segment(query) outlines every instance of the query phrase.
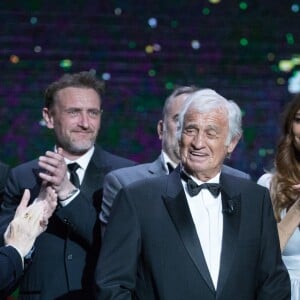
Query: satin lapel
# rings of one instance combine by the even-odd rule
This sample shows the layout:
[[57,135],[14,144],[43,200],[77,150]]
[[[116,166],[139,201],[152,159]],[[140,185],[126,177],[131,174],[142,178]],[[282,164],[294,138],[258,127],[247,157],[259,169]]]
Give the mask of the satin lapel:
[[88,193],[95,191],[96,186],[98,190],[99,189],[103,187],[103,181],[105,174],[105,170],[97,166],[93,160],[91,160],[87,168],[81,187],[81,190]]
[[101,200],[98,199],[102,199],[103,180],[106,173],[110,171],[110,170],[109,166],[103,166],[102,159],[102,155],[100,150],[96,148],[94,153],[88,165],[81,187],[80,186],[81,191],[90,197],[93,198],[94,202],[97,201],[97,206],[101,204]]
[[180,179],[178,172],[174,172],[169,175],[167,195],[164,199],[166,207],[185,247],[191,258],[210,289],[215,292],[215,289],[203,254],[201,246],[190,212],[187,202],[186,198]]
[[[223,229],[222,246],[220,267],[217,290],[217,295],[220,295],[225,284],[232,266],[236,252],[237,245],[239,234],[240,223],[241,213],[241,197],[240,193],[233,192],[231,187],[235,185],[233,181],[227,182],[227,175],[222,174],[220,181],[222,186],[222,190],[221,195],[223,204],[228,203],[233,203],[234,210],[232,214],[223,213]],[[230,180],[235,177],[230,176]]]

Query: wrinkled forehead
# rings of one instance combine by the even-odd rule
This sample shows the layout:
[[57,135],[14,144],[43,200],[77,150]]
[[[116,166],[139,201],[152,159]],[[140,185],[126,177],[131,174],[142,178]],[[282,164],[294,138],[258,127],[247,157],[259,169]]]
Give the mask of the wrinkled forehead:
[[199,132],[207,132],[213,130],[213,132],[226,137],[228,133],[229,127],[229,123],[227,115],[227,112],[222,109],[218,108],[211,110],[205,112],[196,110],[192,108],[187,110],[183,120],[182,132],[193,129],[197,130]]
[[212,107],[204,106],[202,107],[191,105],[186,111],[184,115],[184,121],[192,118],[193,119],[197,120],[208,119],[213,119],[225,121],[227,122],[228,120],[228,112],[226,108],[221,106],[219,107]]

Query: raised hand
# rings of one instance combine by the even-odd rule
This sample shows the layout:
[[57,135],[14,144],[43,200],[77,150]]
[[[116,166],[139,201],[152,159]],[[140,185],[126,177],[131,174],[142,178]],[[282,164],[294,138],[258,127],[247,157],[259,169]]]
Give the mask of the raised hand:
[[39,156],[39,166],[46,171],[39,173],[40,178],[47,183],[47,186],[51,186],[55,191],[60,199],[64,199],[75,187],[70,181],[67,175],[67,166],[64,159],[63,154],[63,150],[59,147],[57,152],[47,151],[44,156]]
[[20,253],[23,257],[29,252],[33,245],[35,240],[45,229],[43,222],[44,210],[44,204],[41,202],[36,202],[27,207],[30,198],[30,194],[29,190],[25,190],[21,201],[16,211],[14,218],[10,223],[4,235],[4,240],[6,245],[10,245],[16,248]]

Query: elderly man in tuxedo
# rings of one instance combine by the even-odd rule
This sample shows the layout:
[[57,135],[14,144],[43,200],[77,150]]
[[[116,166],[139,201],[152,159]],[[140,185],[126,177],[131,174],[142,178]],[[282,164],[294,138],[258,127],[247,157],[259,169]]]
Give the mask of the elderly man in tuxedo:
[[181,165],[169,175],[136,181],[121,190],[114,203],[104,238],[96,272],[98,300],[128,299],[157,300],[183,300],[215,299],[226,300],[236,299],[251,300],[277,300],[290,299],[290,283],[288,274],[281,258],[278,235],[268,190],[251,181],[227,174],[222,171],[222,165],[226,156],[232,153],[242,134],[240,109],[233,101],[229,101],[211,89],[204,89],[191,94],[179,116],[178,138],[180,147]]
[[[160,156],[155,161],[130,167],[114,170],[105,176],[104,181],[102,205],[100,215],[100,219],[102,223],[103,233],[108,221],[114,199],[121,188],[130,184],[131,183],[144,178],[150,178],[167,174],[171,171],[176,168],[180,161],[180,157],[178,141],[176,135],[178,119],[179,114],[188,96],[199,89],[194,86],[179,86],[167,98],[163,108],[162,119],[157,122],[157,130],[158,136],[161,141],[162,150]],[[222,170],[223,172],[247,179],[250,179],[250,175],[242,171],[223,165]]]

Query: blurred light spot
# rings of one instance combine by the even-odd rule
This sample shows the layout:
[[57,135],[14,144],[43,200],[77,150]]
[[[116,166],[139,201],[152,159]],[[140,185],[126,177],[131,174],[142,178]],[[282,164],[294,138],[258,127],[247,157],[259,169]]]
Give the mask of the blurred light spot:
[[157,26],[157,19],[155,18],[150,18],[148,21],[148,25],[152,28],[158,27]]
[[248,4],[247,3],[243,1],[244,2],[240,2],[239,6],[241,10],[246,10],[248,8]]
[[291,9],[292,12],[298,13],[300,9],[300,8],[299,4],[292,4]]
[[296,71],[298,72],[294,72],[293,76],[288,80],[288,91],[291,93],[299,93],[300,91],[300,71]]
[[295,55],[292,59],[292,62],[294,66],[300,65],[300,57],[298,54],[296,57]]
[[70,68],[72,65],[72,61],[69,59],[64,59],[60,61],[60,64],[59,64],[61,68]]
[[122,9],[120,8],[115,8],[114,12],[116,16],[117,14],[118,16],[122,14]]
[[294,38],[293,34],[289,33],[287,33],[286,36],[287,43],[290,45],[293,45],[294,43]]
[[168,90],[173,90],[174,88],[174,84],[171,82],[166,82],[166,85],[165,85]]
[[153,53],[154,50],[152,45],[147,45],[145,48],[145,52],[149,54]]
[[42,51],[42,47],[38,45],[34,47],[34,52],[36,53],[40,53]]
[[210,9],[205,7],[205,8],[202,9],[202,14],[205,15],[209,15],[210,13]]
[[199,41],[197,40],[192,40],[191,45],[192,48],[196,50],[199,49],[200,49],[201,45]]
[[271,69],[273,72],[277,72],[282,71],[278,68],[280,67],[275,64],[274,63],[271,67]]
[[128,47],[132,49],[136,47],[136,42],[132,41],[128,43]]
[[248,40],[245,38],[241,38],[240,41],[240,45],[243,46],[247,46],[248,44]]
[[294,65],[293,64],[291,60],[281,60],[278,65],[280,70],[284,72],[288,72],[292,70]]
[[102,79],[106,81],[111,79],[111,74],[107,72],[106,72],[102,74]]
[[148,71],[148,74],[150,77],[154,77],[156,75],[156,71],[152,69]]
[[217,4],[221,2],[221,0],[209,0],[209,2],[213,4]]
[[266,149],[262,148],[260,148],[258,152],[259,156],[264,157],[266,156]]
[[157,52],[161,50],[161,45],[157,43],[156,42],[153,46],[153,50]]
[[10,58],[10,62],[14,64],[15,64],[19,63],[20,59],[17,55],[11,55]]
[[177,28],[178,24],[179,23],[175,20],[174,19],[171,23],[171,27],[176,28]]
[[276,81],[278,85],[285,85],[286,81],[284,78],[280,77],[276,79],[278,80]]
[[275,54],[273,53],[268,53],[267,55],[267,59],[270,61],[274,61],[275,57]]
[[32,25],[36,24],[38,19],[36,18],[38,17],[32,17],[30,18],[30,22]]

